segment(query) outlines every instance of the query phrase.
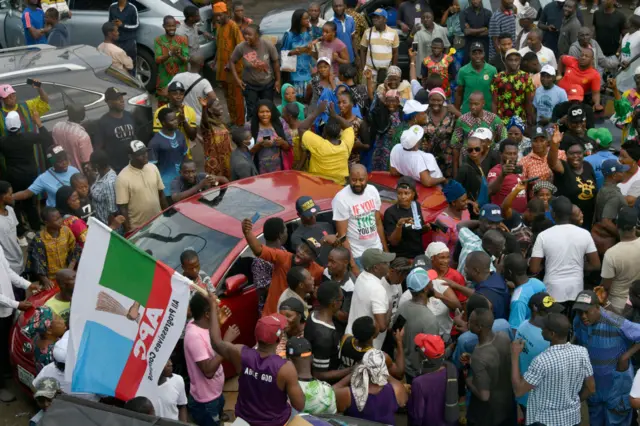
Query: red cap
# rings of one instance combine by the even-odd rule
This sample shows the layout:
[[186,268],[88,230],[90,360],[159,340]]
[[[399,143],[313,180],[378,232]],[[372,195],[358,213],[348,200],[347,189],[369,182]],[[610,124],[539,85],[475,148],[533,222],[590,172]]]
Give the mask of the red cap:
[[582,101],[584,98],[584,91],[582,87],[582,86],[575,84],[570,86],[568,91],[567,92],[567,96],[569,101],[575,101],[573,100]]
[[443,357],[445,352],[445,347],[443,339],[439,336],[435,335],[431,335],[420,333],[415,336],[414,341],[417,347],[421,349],[425,356],[430,359],[435,359]]
[[275,313],[275,314],[264,316],[258,320],[255,329],[255,336],[257,341],[267,344],[274,344],[278,342],[288,322],[286,317],[280,314]]

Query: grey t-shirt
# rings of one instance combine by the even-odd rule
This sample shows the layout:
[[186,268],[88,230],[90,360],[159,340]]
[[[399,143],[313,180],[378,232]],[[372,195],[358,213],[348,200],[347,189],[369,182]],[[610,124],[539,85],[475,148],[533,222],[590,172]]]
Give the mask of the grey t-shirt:
[[275,47],[268,41],[261,39],[256,50],[245,41],[236,46],[231,56],[230,60],[233,64],[242,58],[244,67],[243,71],[242,80],[251,85],[263,86],[272,83],[275,79],[273,69],[272,62],[278,60],[278,53]]
[[621,208],[627,206],[627,203],[618,186],[614,184],[613,185],[605,183],[598,193],[596,199],[595,223],[599,222],[603,219],[607,219],[614,220]]
[[17,238],[17,229],[18,221],[13,208],[6,205],[7,215],[8,216],[0,215],[0,245],[4,251],[7,260],[12,270],[18,274],[22,273],[24,269],[23,254],[22,250],[19,245]]
[[415,336],[420,333],[436,335],[439,335],[438,321],[436,317],[426,305],[415,303],[412,299],[401,305],[398,310],[398,319],[401,315],[406,321],[404,328],[404,336],[403,341],[405,360],[405,368],[406,374],[414,377],[419,375],[420,370],[421,356],[416,350],[416,346],[414,342]]

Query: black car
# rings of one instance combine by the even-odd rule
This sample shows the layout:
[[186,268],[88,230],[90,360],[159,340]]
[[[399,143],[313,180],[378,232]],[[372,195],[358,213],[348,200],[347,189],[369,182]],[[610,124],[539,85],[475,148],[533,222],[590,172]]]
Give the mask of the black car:
[[67,119],[66,107],[71,103],[83,105],[86,111],[86,127],[90,135],[93,123],[109,110],[103,96],[107,88],[114,87],[125,93],[125,108],[133,114],[139,129],[138,138],[146,142],[150,139],[152,131],[152,109],[148,93],[139,81],[112,67],[112,58],[101,53],[94,47],[83,45],[59,48],[47,45],[34,45],[0,50],[0,82],[11,84],[16,91],[18,102],[38,97],[38,91],[26,82],[29,78],[39,80],[49,97],[50,111],[41,117],[44,126],[50,130],[56,122]]

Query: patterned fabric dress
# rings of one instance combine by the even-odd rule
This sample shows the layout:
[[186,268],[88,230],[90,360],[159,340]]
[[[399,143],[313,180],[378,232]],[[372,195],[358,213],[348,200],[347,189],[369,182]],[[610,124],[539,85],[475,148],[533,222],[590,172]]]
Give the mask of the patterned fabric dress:
[[[242,126],[245,121],[245,113],[242,89],[236,83],[230,70],[224,69],[229,62],[232,53],[236,46],[244,41],[240,28],[233,20],[229,20],[225,25],[218,26],[216,33],[216,78],[221,84],[224,91],[231,122],[237,126]],[[243,71],[243,61],[238,61],[235,65],[236,72],[240,76]]]
[[429,110],[427,110],[428,121],[424,128],[424,137],[421,143],[421,149],[425,152],[433,154],[445,178],[451,178],[453,174],[453,148],[450,142],[453,132],[456,119],[454,114],[447,112],[438,125],[435,123]]
[[75,237],[78,245],[81,247],[83,247],[86,240],[88,229],[86,222],[76,216],[70,215],[64,215],[63,225],[68,227],[71,230]]
[[[176,74],[187,71],[187,62],[182,62],[182,60],[175,56],[171,56],[164,63],[158,64],[157,69],[158,71],[156,87],[158,89],[166,88]],[[180,55],[185,58],[189,58],[188,38],[185,36],[175,35],[170,41],[165,34],[156,38],[154,42],[154,49],[155,57],[158,58],[167,54],[171,48],[177,47],[180,48]],[[158,97],[158,99],[163,102],[167,101],[166,97]]]
[[80,257],[81,251],[71,230],[64,225],[60,230],[59,234],[57,238],[52,236],[45,230],[40,231],[29,244],[28,250],[26,270],[35,275],[46,276],[50,279],[54,279],[57,272],[61,269],[67,268],[73,259],[77,261]]
[[508,74],[505,72],[500,72],[494,78],[491,84],[491,90],[492,94],[497,95],[497,114],[502,120],[504,124],[508,123],[512,116],[517,115],[526,122],[527,117],[526,108],[527,95],[534,93],[536,89],[530,74],[523,71],[519,71],[514,74]]
[[[201,126],[203,148],[205,160],[204,168],[206,173],[211,175],[224,176],[231,179],[230,161],[231,153],[231,140],[229,131],[223,124],[218,125],[211,125],[208,127]],[[203,116],[203,121],[206,119]]]
[[[363,121],[361,118],[354,116],[350,122],[352,125],[354,132],[357,141],[361,143],[365,143],[360,140],[359,134],[359,130],[361,125]],[[350,166],[351,165],[360,163],[360,152],[355,149],[352,149],[351,154],[348,160]]]
[[451,98],[451,91],[449,79],[449,67],[454,61],[454,57],[448,54],[443,56],[440,60],[434,60],[431,56],[427,56],[424,60],[423,64],[427,69],[429,74],[437,74],[441,76],[443,81],[442,88],[444,88],[447,98]]
[[373,154],[372,167],[373,171],[389,171],[390,165],[390,152],[394,145],[394,136],[400,129],[401,122],[400,113],[401,112],[397,111],[389,115],[391,125],[387,132],[384,133],[377,136]]

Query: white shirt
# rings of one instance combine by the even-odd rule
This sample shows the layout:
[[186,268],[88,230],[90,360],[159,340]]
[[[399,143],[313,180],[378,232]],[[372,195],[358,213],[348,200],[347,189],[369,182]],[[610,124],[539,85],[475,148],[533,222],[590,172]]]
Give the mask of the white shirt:
[[[636,31],[631,34],[627,33],[623,38],[621,44],[621,60],[628,61],[639,54],[640,54],[640,31]],[[629,49],[630,53],[626,53],[626,49]]]
[[152,403],[157,416],[174,420],[178,420],[179,413],[178,406],[184,406],[188,404],[183,377],[177,374],[174,374],[163,383],[163,384],[159,386],[159,390],[157,398]]
[[24,269],[23,251],[18,242],[17,231],[18,221],[13,208],[10,206],[6,206],[7,216],[0,215],[0,245],[4,252],[8,262],[15,273],[21,274]]
[[[630,397],[633,398],[640,398],[640,371],[638,371],[635,376],[634,379],[630,393]],[[640,10],[640,7],[637,9],[635,10]],[[640,16],[640,13],[637,14]]]
[[[345,333],[352,334],[352,327],[355,320],[361,317],[367,316],[375,320],[374,314],[386,314],[390,308],[389,298],[381,280],[369,272],[363,271],[358,277],[355,284],[355,289],[352,298],[347,327]],[[377,349],[381,349],[386,336],[386,331],[377,336],[373,342],[373,347]]]
[[[449,314],[450,310],[443,301],[434,297],[430,297],[428,301],[427,306],[432,313],[436,316],[438,323],[439,333],[441,336],[450,335],[453,324],[453,320]],[[434,290],[441,294],[443,294],[450,287],[442,280],[437,279],[431,281],[433,285]]]
[[343,188],[334,198],[332,202],[333,218],[334,221],[348,221],[347,232],[347,237],[350,244],[353,257],[357,258],[361,257],[364,251],[369,248],[383,248],[382,244],[377,231],[376,216],[376,212],[379,212],[381,207],[381,200],[378,190],[372,185],[367,185],[362,194],[358,195],[353,193],[350,186]]
[[53,378],[59,381],[61,391],[66,394],[80,398],[96,402],[100,401],[100,396],[92,393],[85,393],[71,392],[71,382],[65,379],[65,373],[58,369],[53,362],[44,366],[32,382],[32,385],[35,389],[39,383],[46,378]]
[[[205,78],[204,78],[198,82],[184,98],[184,104],[194,109],[196,113],[196,124],[199,125],[201,121],[202,107],[198,98],[208,98],[208,94],[213,91],[211,83]],[[195,82],[202,77],[200,74],[189,72],[183,72],[174,76],[171,82],[177,81],[183,84],[185,91]]]
[[623,196],[629,195],[629,191],[635,182],[640,182],[640,167],[637,172],[627,181],[622,183],[618,183],[618,187],[619,187],[621,191]]
[[[557,62],[554,52],[550,49],[542,45],[541,48],[536,54],[542,68],[545,65],[551,65],[555,69],[559,68]],[[523,57],[527,52],[533,51],[527,46],[522,49],[518,51]]]
[[4,251],[0,249],[0,318],[5,318],[13,314],[13,310],[18,308],[19,303],[15,300],[12,285],[18,288],[27,289],[31,284],[31,283],[17,274],[11,267],[5,256]]
[[539,234],[533,248],[531,257],[545,258],[545,273],[544,280],[548,293],[559,302],[574,301],[578,293],[584,289],[584,258],[586,254],[596,252],[595,244],[589,232],[572,224],[562,224],[553,226]]
[[441,178],[443,175],[437,164],[435,157],[431,154],[418,150],[408,151],[403,148],[401,144],[397,144],[391,151],[390,158],[391,167],[396,169],[401,175],[410,177],[419,182],[421,181],[420,174],[424,171],[429,171],[432,178]]
[[392,311],[391,319],[390,324],[393,325],[397,318],[397,314],[399,306],[399,302],[402,294],[402,288],[401,284],[396,285],[390,284],[384,276],[381,281],[381,282],[387,294]]

